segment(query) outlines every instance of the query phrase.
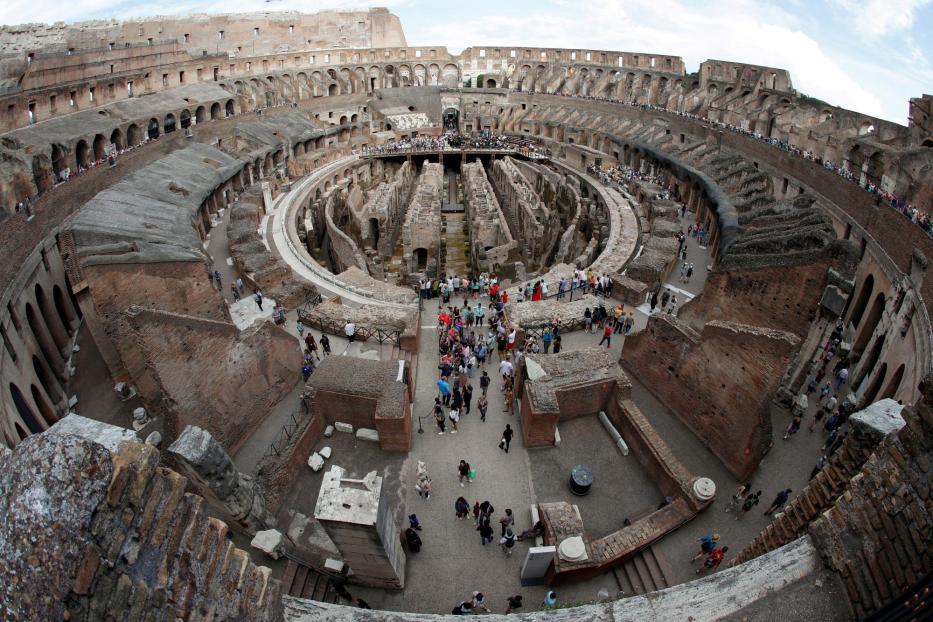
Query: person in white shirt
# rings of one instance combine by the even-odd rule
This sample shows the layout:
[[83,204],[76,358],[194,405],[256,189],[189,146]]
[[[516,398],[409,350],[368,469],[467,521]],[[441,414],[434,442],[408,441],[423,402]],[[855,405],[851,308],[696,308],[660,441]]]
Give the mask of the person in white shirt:
[[505,379],[512,376],[513,372],[513,367],[512,363],[508,360],[504,360],[499,364],[500,373],[503,377]]
[[352,343],[354,341],[355,333],[356,329],[354,323],[347,319],[344,329],[344,331],[348,339],[348,341]]

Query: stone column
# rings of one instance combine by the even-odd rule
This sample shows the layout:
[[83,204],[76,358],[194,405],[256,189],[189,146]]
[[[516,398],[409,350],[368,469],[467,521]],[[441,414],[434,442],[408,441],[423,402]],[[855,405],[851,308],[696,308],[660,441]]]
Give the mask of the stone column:
[[211,436],[209,432],[195,426],[188,426],[177,440],[168,448],[168,452],[176,459],[182,472],[211,504],[228,517],[231,524],[252,535],[258,531],[275,527],[275,518],[267,509],[257,484],[252,477],[237,471],[230,457],[218,441]]

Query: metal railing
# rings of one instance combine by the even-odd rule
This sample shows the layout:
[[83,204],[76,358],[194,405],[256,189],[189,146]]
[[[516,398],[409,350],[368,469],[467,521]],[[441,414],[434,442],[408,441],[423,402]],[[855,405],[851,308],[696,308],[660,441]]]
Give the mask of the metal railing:
[[266,458],[272,456],[280,457],[291,444],[292,439],[297,435],[310,416],[307,406],[301,400],[299,410],[290,413],[289,419],[279,432],[275,439],[267,449],[260,461],[260,462]]
[[[377,327],[357,326],[354,335],[354,341],[366,341],[371,339],[381,344],[391,342],[400,348],[402,330],[390,327]],[[319,331],[337,336],[346,337],[344,330],[345,324],[335,321],[306,315],[300,319],[303,324]]]

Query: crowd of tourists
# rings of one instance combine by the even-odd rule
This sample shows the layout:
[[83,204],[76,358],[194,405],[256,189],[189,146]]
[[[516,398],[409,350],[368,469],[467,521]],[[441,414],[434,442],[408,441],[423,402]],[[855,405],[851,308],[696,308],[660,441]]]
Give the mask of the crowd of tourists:
[[457,132],[448,131],[439,136],[419,136],[408,138],[402,138],[380,145],[364,147],[353,152],[365,155],[383,155],[402,154],[414,151],[458,151],[464,149],[482,149],[512,151],[531,156],[544,152],[535,141],[525,137],[504,135],[484,131],[474,135],[464,136]]

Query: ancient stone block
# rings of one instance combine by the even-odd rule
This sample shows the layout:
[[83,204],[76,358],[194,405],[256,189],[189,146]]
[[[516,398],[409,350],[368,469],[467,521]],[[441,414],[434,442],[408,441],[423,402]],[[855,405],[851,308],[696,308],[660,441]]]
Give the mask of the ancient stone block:
[[273,559],[279,559],[285,553],[284,536],[280,531],[274,529],[258,531],[250,543],[252,547],[264,552]]

